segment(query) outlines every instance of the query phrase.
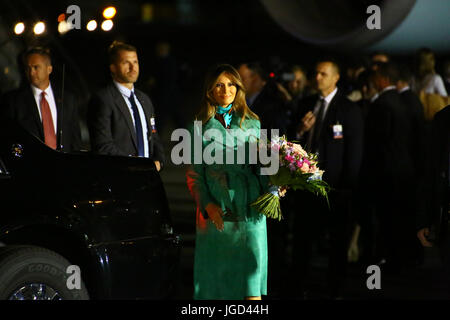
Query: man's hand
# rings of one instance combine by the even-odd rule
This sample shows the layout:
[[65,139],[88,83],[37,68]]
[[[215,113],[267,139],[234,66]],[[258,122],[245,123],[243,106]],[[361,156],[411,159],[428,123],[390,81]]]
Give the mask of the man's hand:
[[423,228],[417,232],[417,236],[419,239],[423,247],[432,247],[433,245],[432,243],[428,241],[426,237],[429,235],[429,228]]
[[159,161],[154,161],[156,168],[158,172],[161,170],[161,166]]
[[316,118],[311,110],[309,112],[305,114],[305,115],[302,119],[299,128],[300,135],[301,135],[305,132],[308,132],[313,126],[315,124]]
[[313,126],[315,124],[316,118],[312,111],[307,112],[305,115],[302,119],[302,127],[303,131],[309,131]]
[[224,214],[221,208],[215,204],[213,203],[209,203],[205,208],[209,217],[213,223],[219,231],[223,231],[224,227],[224,223],[222,217]]

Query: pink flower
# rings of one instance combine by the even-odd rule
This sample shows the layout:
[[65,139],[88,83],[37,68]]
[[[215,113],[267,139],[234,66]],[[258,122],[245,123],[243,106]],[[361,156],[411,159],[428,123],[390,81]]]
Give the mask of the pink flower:
[[290,155],[286,155],[285,158],[285,160],[291,163],[293,163],[295,160],[295,158]]
[[293,147],[293,148],[295,151],[296,152],[303,156],[307,156],[307,152],[300,146],[302,145],[296,144],[294,142]]

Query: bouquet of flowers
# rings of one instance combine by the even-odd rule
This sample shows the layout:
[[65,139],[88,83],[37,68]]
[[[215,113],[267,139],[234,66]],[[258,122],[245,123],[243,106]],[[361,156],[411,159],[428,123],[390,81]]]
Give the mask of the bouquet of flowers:
[[270,142],[270,146],[273,152],[279,152],[279,169],[277,173],[269,177],[272,185],[268,193],[261,196],[255,201],[251,205],[254,209],[270,218],[281,220],[282,216],[281,211],[278,193],[279,187],[289,188],[295,190],[304,190],[325,197],[328,204],[328,193],[330,189],[329,185],[321,179],[324,171],[321,171],[317,165],[318,162],[316,154],[309,153],[304,150],[301,145],[290,142],[289,143],[284,136],[276,139]]

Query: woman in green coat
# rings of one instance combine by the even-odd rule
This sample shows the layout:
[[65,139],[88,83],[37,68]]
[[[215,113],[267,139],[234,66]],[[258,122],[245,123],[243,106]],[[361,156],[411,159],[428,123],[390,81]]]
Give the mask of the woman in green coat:
[[251,208],[250,204],[268,189],[268,177],[259,175],[259,169],[255,161],[257,145],[260,136],[260,124],[258,116],[249,109],[246,103],[243,85],[238,72],[231,65],[219,65],[210,72],[205,82],[205,91],[202,107],[192,130],[193,146],[202,146],[193,150],[193,164],[187,173],[188,186],[197,203],[197,226],[194,269],[194,299],[247,299],[258,300],[267,293],[267,237],[265,216]]

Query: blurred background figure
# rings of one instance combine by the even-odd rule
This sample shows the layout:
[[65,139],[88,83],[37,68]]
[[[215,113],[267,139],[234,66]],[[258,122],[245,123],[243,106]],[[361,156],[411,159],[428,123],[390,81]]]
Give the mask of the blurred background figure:
[[285,106],[285,102],[275,80],[269,78],[267,70],[262,66],[260,62],[240,63],[238,70],[243,81],[244,86],[246,90],[247,102],[248,106],[260,117],[261,123],[261,129],[268,129],[268,138],[270,138],[270,129],[279,129],[279,135],[285,134],[287,129],[287,119]]
[[287,81],[287,88],[290,94],[291,98],[294,103],[297,103],[303,98],[307,95],[307,90],[308,82],[306,70],[302,67],[298,65],[294,65],[290,70],[290,72],[294,79]]
[[371,69],[376,70],[380,64],[387,63],[390,61],[390,57],[387,53],[383,52],[376,52],[371,55]]
[[[397,89],[403,101],[407,108],[408,115],[412,130],[409,149],[410,155],[413,162],[415,179],[412,180],[413,193],[415,202],[419,202],[424,200],[421,195],[420,188],[421,184],[425,183],[425,179],[423,167],[423,163],[427,162],[426,153],[426,144],[429,138],[429,133],[426,127],[424,115],[424,108],[417,94],[411,89],[410,84],[413,78],[413,74],[407,64],[400,64],[398,70],[396,84]],[[409,265],[420,264],[423,260],[423,249],[413,234],[415,234],[415,226],[411,223],[408,232],[408,247],[411,251],[408,263]],[[412,206],[414,216],[418,215],[416,209],[420,208],[420,204],[418,203]]]
[[450,92],[450,60],[446,60],[443,65],[443,71],[442,73],[445,87],[447,94]]
[[442,78],[435,70],[435,56],[433,51],[428,48],[420,48],[415,55],[415,75],[412,85],[413,90],[417,93],[424,107],[425,119],[430,122],[433,118],[434,114],[446,106],[449,102],[447,91]]
[[390,61],[390,58],[388,54],[384,52],[376,52],[372,54],[371,61],[374,63],[386,63]]
[[444,97],[448,96],[445,88],[443,79],[440,75],[436,73],[435,68],[435,56],[432,50],[428,48],[422,48],[417,51],[416,56],[416,69],[415,88],[416,92],[424,91],[425,93],[432,94],[438,94]]
[[450,287],[450,232],[449,228],[450,198],[450,173],[449,169],[450,157],[450,105],[437,113],[432,122],[432,137],[428,148],[427,149],[430,153],[430,161],[427,167],[427,177],[422,189],[424,200],[423,205],[417,219],[418,225],[418,229],[417,236],[424,247],[430,247],[434,245],[440,249],[440,253],[443,266],[443,272],[442,279],[445,280],[447,291]]
[[369,108],[371,100],[376,94],[377,92],[373,84],[370,80],[371,76],[374,72],[372,69],[367,69],[359,73],[356,83],[356,90],[359,90],[361,94],[361,99],[356,101],[361,109],[364,119],[366,118]]
[[411,226],[414,222],[413,207],[409,197],[413,194],[414,167],[410,151],[412,132],[412,126],[410,114],[395,85],[397,77],[396,67],[391,63],[381,63],[371,77],[372,81],[377,93],[372,99],[366,120],[364,152],[363,163],[361,171],[361,188],[365,195],[366,210],[361,211],[365,212],[374,209],[380,228],[378,233],[376,247],[378,264],[383,266],[388,272],[399,273],[404,265],[405,261],[410,255],[411,247],[409,243]]

